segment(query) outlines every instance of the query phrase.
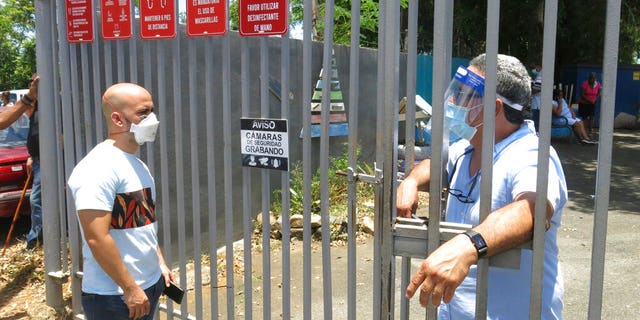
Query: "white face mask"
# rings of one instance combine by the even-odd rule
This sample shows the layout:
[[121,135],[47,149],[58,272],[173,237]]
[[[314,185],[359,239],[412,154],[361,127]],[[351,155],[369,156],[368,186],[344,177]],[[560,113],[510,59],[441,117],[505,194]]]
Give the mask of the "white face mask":
[[159,123],[155,114],[156,113],[151,112],[141,121],[137,124],[132,123],[129,132],[133,132],[136,141],[140,146],[146,142],[154,142]]

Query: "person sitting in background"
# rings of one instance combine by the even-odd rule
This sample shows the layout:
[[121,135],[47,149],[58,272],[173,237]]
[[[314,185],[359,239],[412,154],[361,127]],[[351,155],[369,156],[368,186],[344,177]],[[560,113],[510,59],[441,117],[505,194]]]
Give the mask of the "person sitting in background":
[[583,144],[597,144],[597,142],[590,140],[585,130],[584,124],[581,118],[577,117],[571,108],[569,108],[567,103],[563,97],[563,91],[560,89],[556,89],[553,94],[552,109],[553,116],[552,121],[552,125],[564,125],[565,118],[567,123],[567,124],[571,126],[573,130]]

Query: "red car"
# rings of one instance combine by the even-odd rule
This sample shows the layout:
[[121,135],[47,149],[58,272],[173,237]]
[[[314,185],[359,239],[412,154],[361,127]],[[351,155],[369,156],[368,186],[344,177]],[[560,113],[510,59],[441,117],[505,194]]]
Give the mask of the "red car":
[[[13,217],[20,199],[27,177],[26,161],[29,155],[26,146],[26,141],[28,133],[28,126],[29,122],[27,117],[24,115],[8,128],[0,131],[0,218],[5,217]],[[30,210],[29,197],[31,189],[31,184],[29,184],[20,208],[20,214],[25,215],[30,215]]]

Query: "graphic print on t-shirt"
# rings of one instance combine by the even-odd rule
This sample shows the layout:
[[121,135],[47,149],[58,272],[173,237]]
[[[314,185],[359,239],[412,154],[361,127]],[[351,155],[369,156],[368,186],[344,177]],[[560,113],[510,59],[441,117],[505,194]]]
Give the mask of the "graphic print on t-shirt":
[[127,229],[140,227],[156,222],[155,209],[155,205],[152,198],[151,192],[151,188],[145,188],[138,191],[116,194],[112,214],[111,229]]

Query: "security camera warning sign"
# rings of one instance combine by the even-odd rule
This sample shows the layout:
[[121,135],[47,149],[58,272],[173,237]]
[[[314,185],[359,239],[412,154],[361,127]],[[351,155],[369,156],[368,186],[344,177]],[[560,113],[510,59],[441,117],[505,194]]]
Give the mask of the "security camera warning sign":
[[264,118],[260,119],[241,118],[241,149],[243,166],[288,171],[289,154],[288,145],[288,127],[287,120],[279,119],[268,119]]

